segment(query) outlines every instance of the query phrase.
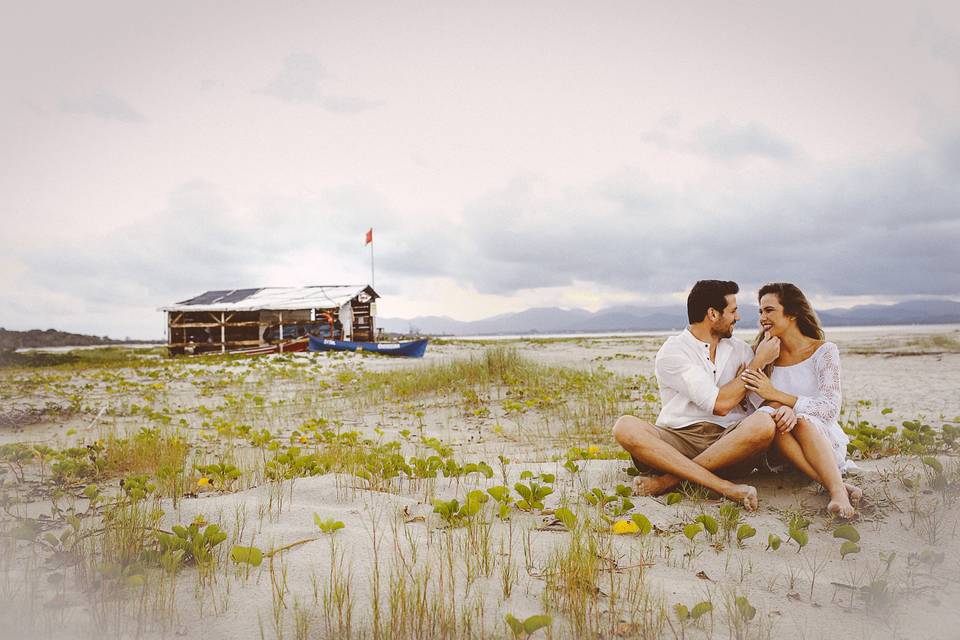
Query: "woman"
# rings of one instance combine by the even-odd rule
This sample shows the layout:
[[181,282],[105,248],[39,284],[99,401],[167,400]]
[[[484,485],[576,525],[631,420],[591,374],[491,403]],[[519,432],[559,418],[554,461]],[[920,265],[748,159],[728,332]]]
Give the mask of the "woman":
[[779,453],[801,471],[825,487],[830,495],[828,510],[844,518],[851,518],[862,495],[860,488],[843,482],[841,473],[847,465],[846,448],[849,439],[838,424],[841,404],[840,369],[839,351],[834,343],[826,342],[817,317],[805,296],[795,285],[787,283],[766,284],[759,292],[761,334],[757,341],[767,335],[780,338],[780,356],[766,372],[749,370],[741,374],[747,388],[763,398],[765,406],[761,409],[787,418],[779,419],[773,445]]

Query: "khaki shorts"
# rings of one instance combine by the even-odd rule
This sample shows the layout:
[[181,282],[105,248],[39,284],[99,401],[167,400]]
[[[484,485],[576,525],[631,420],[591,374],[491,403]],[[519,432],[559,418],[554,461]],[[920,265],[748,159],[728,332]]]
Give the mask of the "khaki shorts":
[[[658,425],[654,425],[661,439],[688,458],[693,459],[721,438],[735,430],[743,421],[726,428],[716,424],[704,421],[678,428],[663,427]],[[733,476],[742,476],[749,475],[758,464],[758,457],[754,456],[722,470],[722,475]],[[649,466],[632,457],[634,465],[642,474],[661,473],[658,469]]]

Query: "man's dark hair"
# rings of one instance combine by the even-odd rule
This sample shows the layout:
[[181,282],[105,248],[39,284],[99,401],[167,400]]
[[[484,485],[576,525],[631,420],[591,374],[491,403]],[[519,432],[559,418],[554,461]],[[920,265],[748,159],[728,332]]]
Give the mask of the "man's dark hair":
[[730,281],[708,280],[702,280],[695,283],[687,298],[687,308],[689,324],[694,324],[702,321],[707,314],[708,309],[712,308],[722,313],[726,306],[725,296],[739,292],[739,287],[737,283]]

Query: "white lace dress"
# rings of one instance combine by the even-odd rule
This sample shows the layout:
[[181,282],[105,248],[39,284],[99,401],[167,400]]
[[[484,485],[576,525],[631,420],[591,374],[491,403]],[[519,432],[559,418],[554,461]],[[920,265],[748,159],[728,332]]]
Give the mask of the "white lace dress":
[[[842,401],[839,351],[835,343],[825,342],[808,358],[796,364],[787,366],[775,366],[770,377],[774,388],[797,397],[794,410],[797,417],[805,419],[816,427],[830,444],[839,468],[844,472],[857,466],[847,459],[847,446],[849,439],[838,423]],[[763,411],[774,412],[770,407],[760,407]]]

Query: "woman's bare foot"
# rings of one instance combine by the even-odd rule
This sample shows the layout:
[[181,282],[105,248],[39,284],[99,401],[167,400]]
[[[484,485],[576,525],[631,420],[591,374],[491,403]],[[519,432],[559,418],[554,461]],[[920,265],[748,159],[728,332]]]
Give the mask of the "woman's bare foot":
[[756,489],[752,486],[748,485],[733,485],[733,489],[724,494],[727,498],[742,505],[748,511],[756,511],[758,507],[758,497]]
[[842,495],[834,496],[829,502],[827,507],[829,512],[834,514],[843,519],[849,519],[853,518],[856,512],[849,499],[846,490]]
[[848,483],[844,483],[848,496],[849,502],[855,510],[858,507],[863,496],[863,491],[855,485]]
[[662,494],[669,489],[673,485],[668,485],[665,481],[665,476],[661,475],[641,475],[634,478],[633,485],[633,489],[634,495],[645,496],[654,496]]

